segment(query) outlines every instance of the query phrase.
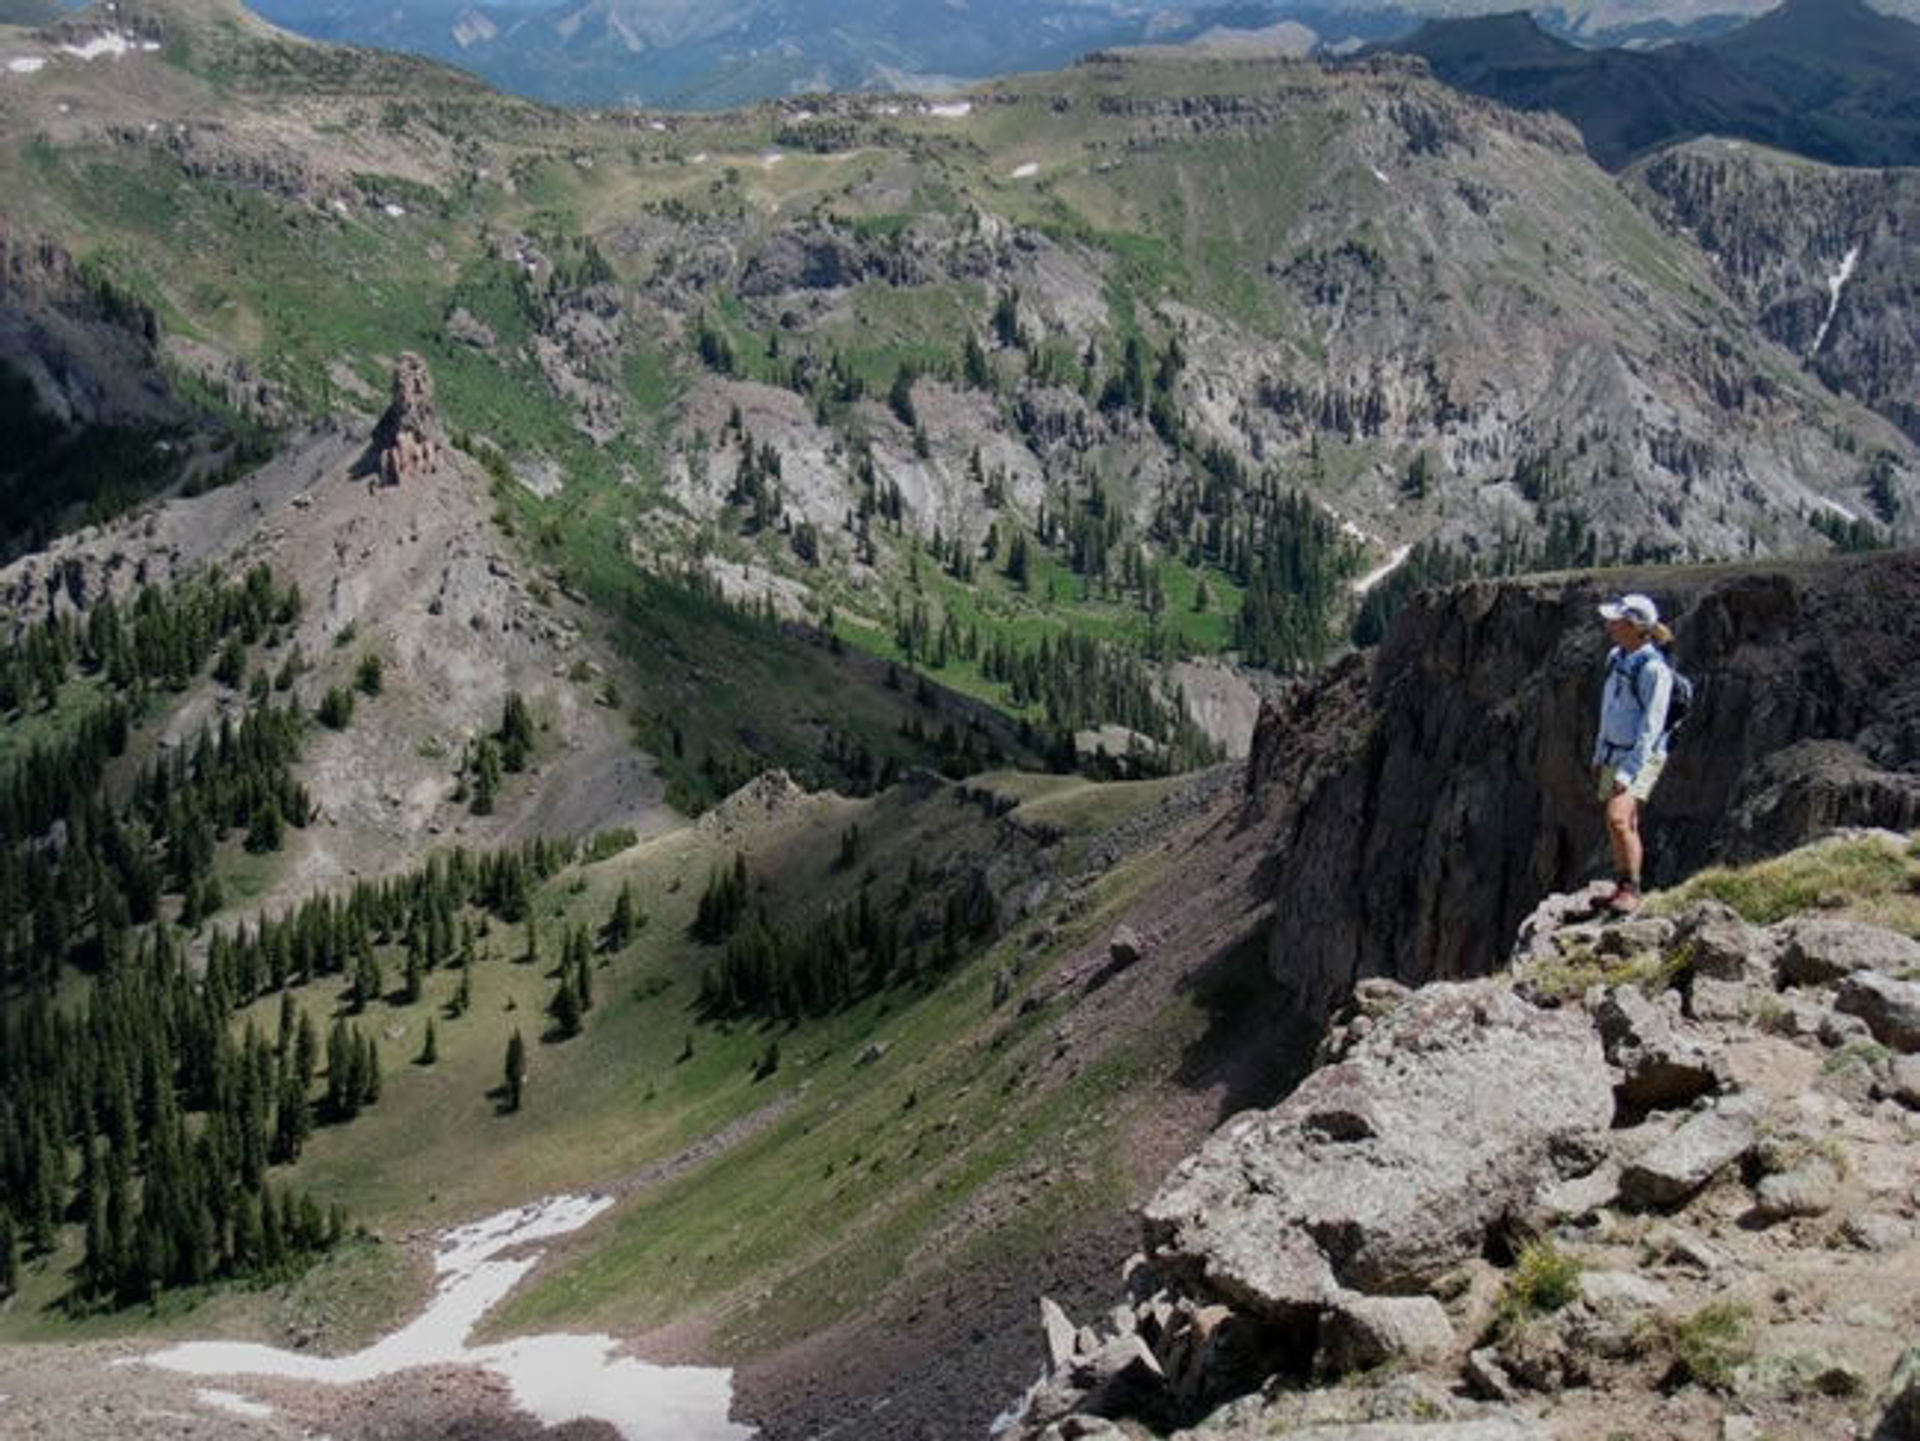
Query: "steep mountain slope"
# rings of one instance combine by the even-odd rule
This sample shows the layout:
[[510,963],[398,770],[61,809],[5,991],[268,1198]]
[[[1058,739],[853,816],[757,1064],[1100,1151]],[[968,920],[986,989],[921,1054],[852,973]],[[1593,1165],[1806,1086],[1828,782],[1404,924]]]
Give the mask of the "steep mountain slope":
[[1550,39],[1526,14],[1435,22],[1387,48],[1423,56],[1448,83],[1522,108],[1555,110],[1575,122],[1595,158],[1615,169],[1665,143],[1711,134],[1741,137],[1843,165],[1911,165],[1920,157],[1920,143],[1907,100],[1920,51],[1920,23],[1876,11],[1859,0],[1790,0],[1719,36],[1646,50],[1586,49]]
[[[569,585],[612,605],[634,561],[814,625],[1046,726],[1160,758],[1204,750],[1172,696],[1115,645],[1157,661],[1231,649],[1260,666],[1309,663],[1343,632],[1359,581],[1429,539],[1484,569],[1629,557],[1727,556],[1825,546],[1844,512],[1847,545],[1912,533],[1912,444],[1830,393],[1747,324],[1692,244],[1652,226],[1557,123],[1462,99],[1392,61],[1346,66],[1106,56],[1058,75],[1002,84],[939,107],[861,98],[698,119],[555,113],[495,96],[436,66],[293,41],[209,7],[173,5],[139,20],[165,49],[125,56],[116,83],[54,46],[40,72],[9,76],[0,102],[47,138],[0,156],[22,197],[16,225],[55,238],[153,311],[168,360],[264,416],[375,406],[398,348],[425,356],[455,443],[520,483],[517,504]],[[709,801],[753,773],[752,748],[728,747],[682,766],[681,782]],[[648,719],[654,750],[673,755],[666,709]],[[1051,649],[1071,629],[1107,649]]]
[[1835,389],[1858,397],[1896,422],[1911,436],[1920,435],[1920,409],[1911,380],[1920,366],[1917,349],[1915,237],[1920,234],[1920,182],[1912,170],[1840,170],[1732,143],[1706,141],[1665,151],[1632,171],[1631,180],[1664,223],[1691,236],[1714,262],[1725,284],[1769,337],[1799,355]]

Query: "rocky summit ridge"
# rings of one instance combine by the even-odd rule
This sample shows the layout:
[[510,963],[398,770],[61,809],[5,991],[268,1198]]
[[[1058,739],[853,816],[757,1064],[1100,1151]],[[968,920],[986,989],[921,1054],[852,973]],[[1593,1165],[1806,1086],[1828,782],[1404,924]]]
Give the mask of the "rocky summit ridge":
[[[1086,1327],[1043,1301],[1049,1370],[1027,1399],[1016,1434],[1031,1439],[1176,1433],[1193,1441],[1286,1434],[1350,1441],[1492,1441],[1611,1436],[1916,1438],[1920,1424],[1920,945],[1905,931],[1818,906],[1761,926],[1695,889],[1630,920],[1603,914],[1591,888],[1549,897],[1526,922],[1502,974],[1410,990],[1385,979],[1361,983],[1323,1042],[1318,1068],[1279,1106],[1234,1117],[1167,1178],[1143,1212],[1143,1249],[1126,1265],[1124,1303]],[[1920,845],[1901,833],[1841,833],[1783,863],[1815,870],[1845,861],[1897,876],[1888,921],[1911,930]]]

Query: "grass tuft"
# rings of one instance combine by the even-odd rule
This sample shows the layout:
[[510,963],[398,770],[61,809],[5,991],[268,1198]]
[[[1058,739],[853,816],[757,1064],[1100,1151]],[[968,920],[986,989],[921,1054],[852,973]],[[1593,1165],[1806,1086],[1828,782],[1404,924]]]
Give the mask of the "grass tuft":
[[1584,1265],[1577,1256],[1561,1248],[1549,1238],[1530,1242],[1522,1251],[1496,1310],[1496,1330],[1507,1331],[1529,1319],[1557,1311],[1577,1298]]
[[1803,911],[1816,910],[1856,916],[1920,938],[1920,897],[1913,888],[1920,875],[1920,837],[1903,844],[1871,835],[1818,843],[1766,861],[1739,868],[1715,867],[1698,873],[1682,885],[1655,898],[1650,910],[1668,914],[1695,900],[1714,899],[1726,903],[1752,924],[1768,925]]
[[1745,1304],[1721,1301],[1708,1304],[1676,1323],[1673,1333],[1676,1379],[1718,1391],[1730,1388],[1735,1371],[1753,1357],[1751,1311]]

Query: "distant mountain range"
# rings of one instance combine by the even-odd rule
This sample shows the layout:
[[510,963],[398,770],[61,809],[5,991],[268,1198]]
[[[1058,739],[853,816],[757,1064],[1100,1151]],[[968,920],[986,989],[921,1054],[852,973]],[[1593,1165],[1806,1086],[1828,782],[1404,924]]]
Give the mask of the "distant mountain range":
[[[1103,47],[1185,41],[1215,28],[1270,24],[1276,8],[1268,3],[1224,3],[1171,12],[1123,0],[972,0],[947,5],[898,0],[856,6],[829,0],[571,0],[561,4],[476,3],[460,0],[267,0],[257,8],[267,19],[312,37],[431,55],[461,65],[512,92],[558,103],[638,103],[710,109],[782,95],[822,91],[927,89],[1002,73],[1051,68]],[[1407,27],[1402,17],[1393,25],[1360,23],[1350,32],[1362,40],[1384,38]]]
[[1711,39],[1644,49],[1585,49],[1549,34],[1525,12],[1430,22],[1413,35],[1384,48],[1425,57],[1437,76],[1456,87],[1522,109],[1559,111],[1577,126],[1594,158],[1615,169],[1664,144],[1708,134],[1748,139],[1837,164],[1875,166],[1920,164],[1920,26],[1853,0],[1789,0],[1776,9]]
[[[1221,31],[1260,31],[1279,23],[1333,54],[1407,37],[1428,21],[1477,21],[1504,0],[1226,0],[1174,8],[1127,0],[884,0],[857,6],[834,0],[296,0],[260,0],[259,13],[278,24],[314,38],[421,54],[457,63],[511,92],[554,103],[629,103],[707,109],[796,93],[835,90],[927,90],[998,74],[1047,69],[1101,48],[1185,42]],[[1517,91],[1520,103],[1557,104],[1563,90],[1584,86],[1574,45],[1651,48],[1679,42],[1716,43],[1768,7],[1770,0],[1564,0],[1534,12],[1539,30],[1566,43],[1529,62],[1543,72],[1532,79],[1504,74],[1486,83]],[[1652,114],[1625,125],[1627,142],[1699,114],[1710,119],[1750,104],[1749,87],[1689,61],[1647,61],[1609,60],[1603,82],[1626,104],[1651,104]],[[1920,18],[1920,0],[1876,0],[1878,11]],[[38,0],[0,0],[0,7],[38,4]]]

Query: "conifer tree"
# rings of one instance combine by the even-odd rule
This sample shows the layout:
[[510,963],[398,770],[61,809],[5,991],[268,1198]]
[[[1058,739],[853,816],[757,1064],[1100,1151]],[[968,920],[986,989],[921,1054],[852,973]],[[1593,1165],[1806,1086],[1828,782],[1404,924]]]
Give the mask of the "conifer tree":
[[474,815],[483,816],[493,813],[500,781],[501,764],[499,751],[491,737],[483,737],[475,744],[470,765],[471,773],[470,810]]
[[505,1098],[507,1111],[517,1111],[521,1105],[526,1074],[525,1046],[520,1031],[516,1028],[511,1035],[506,1048],[504,1067]]
[[500,762],[508,773],[517,773],[523,770],[531,754],[534,741],[534,729],[531,714],[523,697],[516,691],[510,691],[505,700],[501,725],[498,734]]
[[0,1299],[11,1295],[18,1287],[18,1240],[15,1226],[10,1212],[4,1207],[0,1207]]
[[568,1039],[578,1034],[581,1027],[581,1010],[574,972],[570,966],[563,970],[547,1009],[555,1024],[556,1032],[561,1039]]
[[427,1024],[422,1049],[417,1062],[424,1066],[431,1066],[437,1062],[437,1036],[433,1019],[429,1017]]
[[617,896],[605,932],[607,949],[614,951],[622,950],[631,942],[637,929],[636,913],[631,881],[624,881]]

